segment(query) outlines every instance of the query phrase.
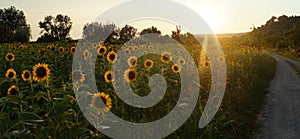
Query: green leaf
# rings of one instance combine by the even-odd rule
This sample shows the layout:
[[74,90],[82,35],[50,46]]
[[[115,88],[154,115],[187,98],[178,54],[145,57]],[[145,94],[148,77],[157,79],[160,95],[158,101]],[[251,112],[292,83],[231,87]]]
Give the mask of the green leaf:
[[17,116],[19,116],[19,121],[26,122],[42,122],[45,120],[41,120],[43,119],[39,116],[33,113],[28,112],[24,112],[22,113],[21,113]]
[[19,104],[21,100],[19,97],[20,96],[8,95],[5,97],[5,99],[7,102],[11,102],[17,104]]
[[5,112],[1,112],[3,113],[0,113],[0,120],[9,121],[9,114]]
[[4,83],[10,82],[11,80],[12,79],[4,78],[0,78],[0,82],[1,80],[0,85],[2,85]]
[[6,102],[5,99],[5,97],[1,97],[0,99],[0,103],[2,103]]
[[9,132],[7,135],[12,138],[21,137],[24,135],[31,133],[30,132],[30,130],[14,130],[16,131]]

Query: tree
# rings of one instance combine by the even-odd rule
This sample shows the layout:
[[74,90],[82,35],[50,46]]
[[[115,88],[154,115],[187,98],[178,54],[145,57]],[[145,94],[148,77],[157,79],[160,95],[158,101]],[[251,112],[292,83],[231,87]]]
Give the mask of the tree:
[[47,16],[45,17],[43,22],[39,22],[39,27],[43,30],[39,33],[43,35],[39,38],[38,37],[38,42],[51,42],[65,40],[69,40],[71,39],[69,34],[72,27],[72,23],[70,18],[69,16],[60,14],[55,17],[55,18],[52,16]]
[[156,33],[160,35],[161,35],[161,31],[156,28],[157,27],[152,26],[152,27],[144,29],[140,32],[140,35],[151,33]]
[[106,38],[111,37],[113,37],[111,36],[117,33],[113,31],[117,28],[116,27],[115,24],[111,24],[101,25],[103,24],[96,22],[95,22],[88,24],[84,25],[83,32],[83,39],[92,42],[96,42],[105,41]]
[[24,43],[29,41],[30,37],[29,39],[30,35],[30,27],[28,26],[24,26],[26,27],[18,28],[15,32],[15,33],[13,37],[13,41],[18,42]]
[[126,27],[123,27],[119,33],[119,41],[122,41],[120,42],[125,43],[130,40],[134,38],[136,34],[137,30],[137,29],[131,26],[127,25],[124,26]]
[[[14,42],[12,41],[21,42],[28,42],[30,37],[30,26],[26,24],[26,18],[23,11],[17,9],[13,6],[11,6],[11,7],[3,9],[0,9],[0,27],[1,31],[0,38],[1,38],[0,42]],[[21,32],[24,32],[21,39],[20,37],[19,37]]]

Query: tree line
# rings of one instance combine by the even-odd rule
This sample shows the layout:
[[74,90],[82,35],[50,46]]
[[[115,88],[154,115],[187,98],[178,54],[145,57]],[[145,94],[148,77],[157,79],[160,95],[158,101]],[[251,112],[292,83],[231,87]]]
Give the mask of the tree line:
[[[177,28],[177,31],[172,31],[172,36],[164,35],[163,37],[160,30],[154,26],[144,29],[140,32],[137,32],[137,29],[130,25],[126,25],[122,28],[117,28],[115,24],[112,23],[108,24],[104,24],[96,22],[84,24],[82,35],[82,39],[91,42],[102,42],[106,44],[123,44],[136,37],[139,35],[142,35],[151,33],[156,34],[156,37],[161,38],[155,41],[163,41],[168,40],[165,38],[173,38],[181,43],[186,43],[191,42],[186,40],[191,40],[195,43],[195,38],[190,33],[184,34],[181,33],[181,29]],[[31,32],[30,25],[26,23],[26,17],[23,11],[16,9],[13,5],[11,7],[0,9],[0,43],[6,43],[19,42],[24,43],[29,42],[31,36]],[[72,22],[70,16],[60,14],[56,16],[47,15],[49,16],[44,17],[44,20],[39,22],[38,25],[41,30],[40,33],[40,37],[38,37],[37,42],[51,42],[67,40],[72,40],[69,34],[71,30],[73,22]]]

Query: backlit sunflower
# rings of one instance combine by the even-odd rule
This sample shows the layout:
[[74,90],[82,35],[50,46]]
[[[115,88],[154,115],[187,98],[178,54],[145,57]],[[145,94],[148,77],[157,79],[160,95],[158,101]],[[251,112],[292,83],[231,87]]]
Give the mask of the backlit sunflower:
[[128,48],[124,50],[125,54],[130,54],[131,50],[130,52],[129,48]]
[[[90,106],[92,108],[99,111],[107,111],[111,110],[112,106],[112,101],[109,95],[104,93],[104,92],[99,93],[99,92],[95,94],[92,97],[91,103]],[[104,102],[104,106],[103,104]]]
[[52,47],[49,45],[48,47],[47,45],[47,48],[49,51]]
[[30,71],[28,70],[24,70],[22,73],[22,79],[25,81],[29,81],[31,78]]
[[105,80],[107,83],[111,83],[113,80],[112,72],[110,71],[106,71],[108,72],[105,72],[104,76]]
[[183,58],[179,58],[178,60],[178,64],[183,65],[185,64],[185,60]]
[[5,57],[7,61],[11,61],[10,62],[14,61],[14,54],[12,53],[7,53],[6,57]]
[[10,95],[18,95],[18,90],[16,86],[14,85],[13,85],[9,88],[8,89],[7,94]]
[[106,53],[106,47],[104,46],[102,46],[98,48],[98,55],[101,56]]
[[107,55],[107,61],[109,61],[111,63],[115,63],[117,60],[117,55],[114,51],[110,51]]
[[33,80],[38,82],[42,82],[48,79],[50,74],[50,70],[47,64],[41,64],[39,63],[33,67]]
[[202,65],[204,68],[208,68],[210,63],[208,62],[210,61],[205,61]]
[[87,60],[89,56],[89,51],[87,50],[85,50],[83,54],[84,60]]
[[40,54],[44,54],[45,52],[45,50],[43,49],[41,49],[39,50]]
[[137,57],[135,56],[130,56],[127,61],[128,65],[131,67],[133,67],[137,65]]
[[146,61],[145,59],[144,66],[144,67],[149,69],[153,67],[153,63],[154,64],[152,60],[148,59]]
[[224,61],[224,57],[222,56],[218,58],[219,63],[220,62],[223,62]]
[[74,47],[71,47],[70,51],[71,53],[75,53],[75,51],[76,47],[72,46]]
[[170,53],[168,52],[163,52],[161,55],[161,56],[160,60],[165,63],[169,63],[172,59],[172,57]]
[[176,64],[174,64],[174,66],[173,64],[171,68],[174,74],[175,72],[176,74],[180,72],[181,70],[181,69],[180,65]]
[[60,52],[64,52],[64,48],[62,47],[60,47],[59,50]]
[[136,79],[137,74],[135,70],[133,69],[127,69],[124,73],[124,78],[126,81],[130,83],[135,81]]
[[8,69],[6,73],[6,77],[8,78],[15,79],[16,77],[16,71],[13,69]]
[[72,73],[72,77],[73,81],[82,83],[85,79],[85,75],[80,71],[73,71]]

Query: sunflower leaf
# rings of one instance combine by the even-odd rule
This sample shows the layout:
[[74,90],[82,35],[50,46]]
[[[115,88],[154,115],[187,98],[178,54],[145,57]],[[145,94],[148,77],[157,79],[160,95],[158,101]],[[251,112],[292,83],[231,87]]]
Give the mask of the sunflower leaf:
[[33,113],[27,112],[23,112],[18,115],[19,117],[19,119],[17,120],[24,122],[43,122],[42,118],[39,116]]
[[12,138],[21,137],[25,135],[30,133],[30,130],[14,130],[16,131],[9,132],[7,135]]
[[21,100],[18,96],[10,95],[9,95],[5,97],[5,99],[8,103],[9,102],[16,104],[19,104]]

